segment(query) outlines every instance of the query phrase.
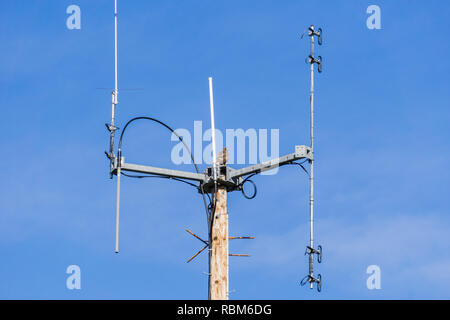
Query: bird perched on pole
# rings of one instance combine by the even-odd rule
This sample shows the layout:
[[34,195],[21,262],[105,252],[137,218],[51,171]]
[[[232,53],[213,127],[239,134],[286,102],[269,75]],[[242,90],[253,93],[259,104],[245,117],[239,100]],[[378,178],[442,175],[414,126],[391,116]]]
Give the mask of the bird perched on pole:
[[225,165],[227,162],[229,158],[229,154],[227,150],[227,146],[226,148],[225,146],[221,152],[220,151],[216,158],[216,161],[218,165]]

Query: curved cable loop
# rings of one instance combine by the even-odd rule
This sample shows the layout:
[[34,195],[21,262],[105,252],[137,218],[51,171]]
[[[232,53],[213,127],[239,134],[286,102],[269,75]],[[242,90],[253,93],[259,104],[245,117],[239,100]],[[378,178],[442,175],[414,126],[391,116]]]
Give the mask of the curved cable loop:
[[[239,187],[243,195],[246,199],[251,199],[255,198],[257,193],[257,189],[256,185],[250,178],[258,174],[260,172],[255,173],[251,174],[242,181],[239,185]],[[250,182],[253,186],[254,188],[254,192],[251,197],[247,195],[244,190],[244,185],[246,182]]]
[[[257,187],[254,181],[249,179],[261,172],[257,172],[252,174],[247,177],[241,182],[239,186],[241,191],[243,195],[246,199],[252,199],[256,197],[257,193]],[[245,193],[244,189],[244,185],[246,182],[250,182],[253,185],[254,189],[254,193],[250,196]],[[300,163],[294,161],[286,164],[291,165],[296,165],[300,166],[305,173],[309,176],[309,172],[306,169],[302,164],[308,161],[309,160],[304,160],[304,161]]]
[[[249,179],[246,179],[242,182],[241,187],[241,191],[243,195],[246,199],[251,199],[255,198],[257,193],[257,189],[256,185],[253,181]],[[244,185],[246,182],[250,182],[253,186],[254,190],[253,194],[250,196],[249,197],[246,193],[245,194]]]
[[[169,126],[163,122],[157,119],[151,117],[142,116],[133,118],[126,123],[121,132],[118,147],[118,162],[120,166],[121,161],[121,157],[122,143],[125,132],[128,126],[135,121],[140,120],[147,120],[155,122],[163,126],[176,136],[183,144],[187,150],[189,154],[194,166],[197,173],[200,173],[197,165],[192,154],[190,149],[181,137]],[[208,229],[210,229],[210,221],[209,212],[207,206],[205,195],[203,188],[203,184],[201,181],[199,186],[202,196],[206,214],[207,216]]]

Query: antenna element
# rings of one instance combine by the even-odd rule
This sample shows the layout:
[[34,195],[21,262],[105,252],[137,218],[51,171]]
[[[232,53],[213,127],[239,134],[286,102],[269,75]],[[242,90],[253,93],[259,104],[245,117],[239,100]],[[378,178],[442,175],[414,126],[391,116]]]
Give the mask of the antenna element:
[[[308,35],[310,38],[310,47],[311,51],[307,61],[310,65],[310,83],[311,81],[310,90],[310,148],[312,155],[311,159],[309,159],[310,165],[310,171],[309,175],[310,185],[310,199],[309,203],[310,219],[310,238],[309,245],[305,254],[308,254],[309,262],[309,268],[308,275],[300,282],[303,285],[309,282],[311,290],[316,282],[317,284],[317,290],[321,291],[321,276],[319,273],[317,278],[314,277],[314,254],[319,254],[319,250],[314,249],[314,65],[318,64],[318,72],[321,73],[322,69],[322,58],[320,55],[317,60],[314,56],[314,44],[315,36],[318,36],[318,44],[322,46],[322,29],[320,28],[316,31],[313,24],[308,29]],[[318,259],[319,264],[322,260],[322,247],[320,246],[320,259]]]

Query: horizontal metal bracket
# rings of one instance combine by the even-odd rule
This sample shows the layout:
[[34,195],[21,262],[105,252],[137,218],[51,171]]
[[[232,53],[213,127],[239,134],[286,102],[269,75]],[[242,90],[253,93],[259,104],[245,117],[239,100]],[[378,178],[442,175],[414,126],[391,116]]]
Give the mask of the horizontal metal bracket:
[[[277,167],[291,163],[297,160],[304,159],[313,160],[313,154],[311,148],[305,145],[295,146],[295,152],[287,155],[258,164],[253,165],[240,169],[234,169],[225,165],[219,166],[219,177],[217,180],[218,184],[226,187],[228,192],[240,190],[243,181],[243,177],[249,175],[266,171],[273,169]],[[148,166],[126,163],[121,156],[121,170],[126,171],[144,174],[154,175],[196,181],[203,185],[203,192],[212,192],[214,187],[214,183],[212,167],[207,168],[203,173],[198,173]],[[115,158],[112,162],[112,167],[111,174],[117,174],[118,160]]]
[[231,178],[236,178],[241,177],[252,174],[267,171],[283,165],[291,163],[294,161],[302,159],[306,159],[313,160],[313,155],[310,147],[302,145],[295,147],[295,152],[281,157],[258,164],[243,168],[238,170],[234,170],[231,175]]
[[[121,168],[122,171],[126,171],[139,173],[163,176],[176,178],[196,181],[200,182],[204,182],[208,181],[208,177],[204,174],[200,173],[195,173],[184,171],[168,169],[161,168],[149,166],[140,165],[127,163],[122,163]],[[116,175],[117,169],[117,165],[112,172]]]

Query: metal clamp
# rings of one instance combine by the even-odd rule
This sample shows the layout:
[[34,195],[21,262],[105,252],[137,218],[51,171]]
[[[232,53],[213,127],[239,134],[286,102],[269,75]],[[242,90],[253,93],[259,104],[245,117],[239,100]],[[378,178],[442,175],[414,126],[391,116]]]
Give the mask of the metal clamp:
[[321,73],[322,73],[322,56],[318,56],[318,59],[315,58],[311,55],[309,55],[307,59],[307,63],[312,64],[317,64],[318,66],[318,72]]
[[322,45],[323,39],[323,33],[322,28],[317,28],[319,29],[315,30],[313,25],[308,28],[308,36],[317,36],[318,38],[318,44],[321,45]]
[[313,254],[317,254],[317,262],[320,263],[322,262],[322,247],[320,244],[317,249],[315,249],[309,246],[306,247],[305,255],[308,254],[308,255]]
[[315,30],[313,25],[312,24],[309,28],[308,26],[308,36],[319,36],[319,32]]
[[322,278],[321,274],[318,274],[316,278],[310,275],[305,276],[302,280],[301,279],[300,285],[303,286],[308,283],[312,283],[312,284],[316,283],[317,285],[316,287],[318,292],[321,292],[322,282]]
[[[115,131],[119,129],[119,128],[113,125],[111,125],[107,123],[105,123],[105,126],[110,133],[113,134],[114,134]],[[113,160],[115,157],[115,156],[111,149],[109,154],[106,150],[105,153],[106,155],[109,160]]]

